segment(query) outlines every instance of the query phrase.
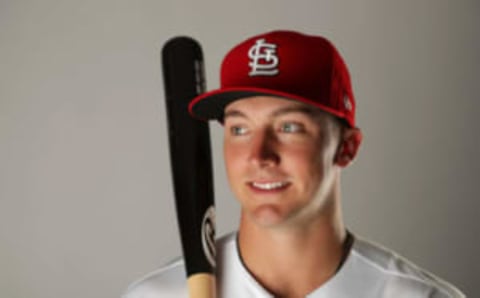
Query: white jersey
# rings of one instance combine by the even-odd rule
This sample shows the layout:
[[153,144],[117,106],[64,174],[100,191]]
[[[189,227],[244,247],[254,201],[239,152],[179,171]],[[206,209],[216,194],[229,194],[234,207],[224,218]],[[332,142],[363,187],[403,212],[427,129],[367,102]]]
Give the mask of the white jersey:
[[[305,297],[312,298],[435,298],[460,298],[465,297],[457,288],[420,268],[393,252],[370,242],[355,237],[354,243],[348,256],[343,265],[333,277]],[[237,247],[236,232],[221,239],[217,242],[217,292],[219,298],[246,298],[253,297],[264,298],[275,297],[260,285],[244,266],[240,257]],[[183,261],[178,260],[150,274],[129,286],[124,298],[187,298],[186,277]]]

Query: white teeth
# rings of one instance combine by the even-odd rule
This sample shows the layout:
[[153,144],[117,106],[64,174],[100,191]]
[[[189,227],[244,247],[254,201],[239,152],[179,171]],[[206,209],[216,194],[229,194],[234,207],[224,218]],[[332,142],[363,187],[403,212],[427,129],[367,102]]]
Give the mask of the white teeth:
[[265,183],[253,182],[252,185],[257,188],[264,190],[270,190],[282,187],[286,185],[288,183],[286,182],[273,182]]

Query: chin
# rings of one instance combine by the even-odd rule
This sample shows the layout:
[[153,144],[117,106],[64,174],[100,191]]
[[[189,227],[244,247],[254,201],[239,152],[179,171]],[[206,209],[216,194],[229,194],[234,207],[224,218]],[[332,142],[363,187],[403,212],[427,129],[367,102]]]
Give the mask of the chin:
[[250,212],[249,219],[255,223],[255,225],[265,228],[271,228],[281,226],[287,221],[287,216],[284,211],[277,206],[273,205],[263,205]]

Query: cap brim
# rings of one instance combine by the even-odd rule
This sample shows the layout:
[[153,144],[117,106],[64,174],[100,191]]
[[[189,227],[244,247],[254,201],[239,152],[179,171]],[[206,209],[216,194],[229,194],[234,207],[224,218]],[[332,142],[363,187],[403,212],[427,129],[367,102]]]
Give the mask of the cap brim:
[[343,117],[345,116],[330,108],[322,105],[306,98],[296,95],[263,88],[255,88],[248,87],[244,88],[224,88],[215,90],[199,95],[192,100],[189,106],[189,110],[192,116],[198,119],[205,120],[217,120],[222,121],[224,113],[225,107],[229,104],[237,100],[257,96],[272,96],[287,99],[294,100],[315,106],[339,117]]

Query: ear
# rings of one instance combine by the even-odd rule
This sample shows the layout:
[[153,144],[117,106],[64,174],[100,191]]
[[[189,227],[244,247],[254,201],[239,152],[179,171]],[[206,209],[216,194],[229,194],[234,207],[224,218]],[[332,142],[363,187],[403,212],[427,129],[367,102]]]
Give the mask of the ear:
[[335,159],[336,164],[341,167],[345,167],[349,165],[355,158],[363,138],[361,131],[357,128],[348,128],[343,131],[343,136],[341,142],[338,147]]

